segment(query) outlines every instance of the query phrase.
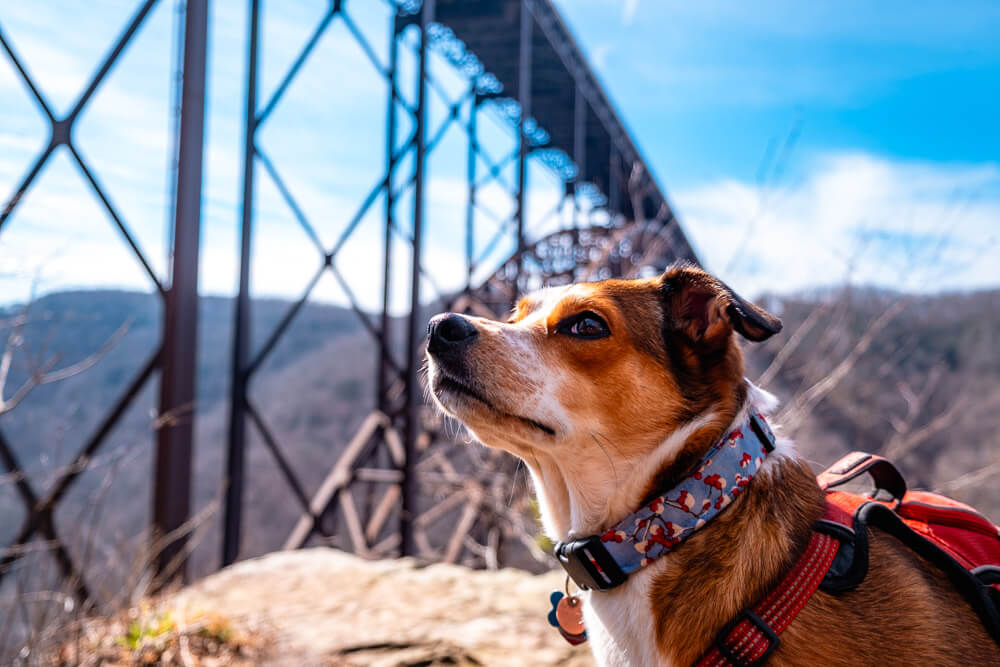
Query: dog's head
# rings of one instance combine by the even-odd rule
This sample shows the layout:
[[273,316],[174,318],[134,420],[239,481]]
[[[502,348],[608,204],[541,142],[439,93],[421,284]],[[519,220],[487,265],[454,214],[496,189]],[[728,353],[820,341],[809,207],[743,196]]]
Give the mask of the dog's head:
[[679,265],[658,278],[626,281],[612,280],[545,289],[522,299],[507,323],[450,313],[437,315],[429,323],[427,348],[430,391],[441,408],[464,423],[484,444],[505,449],[527,459],[542,455],[568,463],[590,457],[612,457],[634,462],[659,445],[673,431],[710,411],[723,427],[733,419],[745,396],[742,358],[735,333],[751,341],[762,341],[781,330],[780,320],[741,298],[716,278],[697,268]]

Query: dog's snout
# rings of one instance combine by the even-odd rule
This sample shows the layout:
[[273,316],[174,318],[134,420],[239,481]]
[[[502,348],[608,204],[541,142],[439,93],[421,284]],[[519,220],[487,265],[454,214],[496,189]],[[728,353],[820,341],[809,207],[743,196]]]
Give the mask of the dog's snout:
[[428,349],[432,354],[456,350],[472,342],[478,334],[474,325],[466,317],[453,313],[448,313],[434,316],[428,324]]

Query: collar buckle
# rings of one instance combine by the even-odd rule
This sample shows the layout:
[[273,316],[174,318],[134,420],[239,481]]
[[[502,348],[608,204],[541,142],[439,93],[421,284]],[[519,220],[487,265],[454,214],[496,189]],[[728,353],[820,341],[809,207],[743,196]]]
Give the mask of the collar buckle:
[[761,415],[757,412],[753,412],[750,417],[749,424],[751,429],[755,435],[760,441],[767,453],[774,451],[776,444],[776,440],[774,434]]
[[[715,646],[728,662],[735,667],[752,667],[763,664],[770,655],[777,649],[781,642],[777,632],[750,608],[744,610],[729,622],[718,634],[715,642]],[[742,659],[737,652],[729,648],[739,640],[743,641],[750,637],[749,643],[751,648],[756,646],[757,641],[751,633],[756,631],[763,635],[766,642],[766,649],[759,657],[746,660]],[[742,621],[747,621],[751,626],[742,635],[738,635],[734,632]]]
[[567,573],[581,589],[606,591],[625,583],[628,577],[602,543],[600,537],[596,535],[566,543],[558,542],[553,553]]

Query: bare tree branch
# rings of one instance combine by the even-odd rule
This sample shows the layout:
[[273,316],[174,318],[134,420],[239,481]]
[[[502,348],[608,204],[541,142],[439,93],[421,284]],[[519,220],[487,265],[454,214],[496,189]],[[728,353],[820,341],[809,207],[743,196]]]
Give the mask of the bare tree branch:
[[832,302],[824,302],[812,309],[808,317],[800,324],[778,352],[768,367],[757,380],[758,385],[769,386],[788,360],[797,349],[806,336],[815,326],[823,315],[827,313],[832,307]]
[[24,329],[28,321],[27,306],[21,316],[15,318],[6,342],[4,352],[0,360],[0,416],[14,409],[37,387],[65,380],[81,373],[95,365],[109,353],[125,335],[135,318],[129,318],[113,333],[97,351],[78,362],[58,369],[59,355],[53,355],[43,361],[39,361],[29,354],[27,361],[29,371],[28,376],[8,397],[4,399],[13,359],[17,350],[26,347]]
[[[961,476],[953,480],[945,482],[940,485],[940,490],[946,492],[953,493],[958,490],[963,489],[967,487],[976,485],[1000,473],[1000,460],[989,465]],[[992,447],[997,447],[998,443],[994,443]]]
[[869,348],[878,333],[888,325],[905,307],[909,302],[910,298],[900,298],[892,304],[870,324],[865,332],[858,340],[850,352],[834,369],[805,391],[786,409],[780,415],[778,420],[792,431],[812,410],[824,398],[843,380]]

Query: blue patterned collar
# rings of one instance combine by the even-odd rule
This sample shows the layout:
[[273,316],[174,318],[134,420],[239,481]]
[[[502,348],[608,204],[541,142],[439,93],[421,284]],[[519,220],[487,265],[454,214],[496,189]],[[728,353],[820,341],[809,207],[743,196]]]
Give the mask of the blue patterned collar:
[[694,472],[674,487],[649,501],[642,507],[601,534],[556,545],[555,555],[569,575],[583,589],[607,590],[624,583],[629,575],[669,552],[722,511],[739,495],[758,471],[768,453],[774,449],[775,438],[764,417],[753,411],[745,423],[727,432],[703,457]]

